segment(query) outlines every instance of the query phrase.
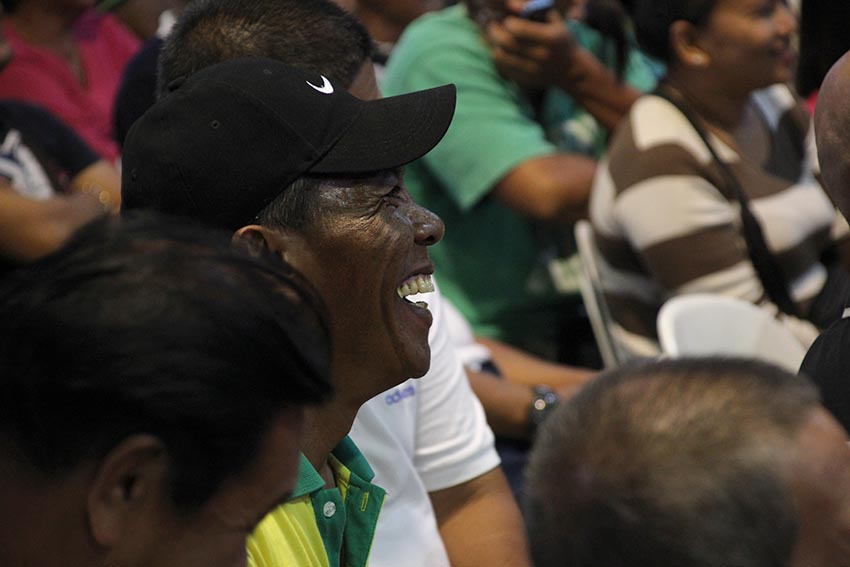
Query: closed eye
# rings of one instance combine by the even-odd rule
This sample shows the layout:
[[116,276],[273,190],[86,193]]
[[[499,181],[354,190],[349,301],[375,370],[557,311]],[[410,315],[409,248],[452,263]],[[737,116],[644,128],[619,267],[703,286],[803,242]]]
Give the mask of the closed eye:
[[396,205],[403,200],[403,191],[402,186],[396,185],[393,189],[383,196],[384,202],[391,205]]

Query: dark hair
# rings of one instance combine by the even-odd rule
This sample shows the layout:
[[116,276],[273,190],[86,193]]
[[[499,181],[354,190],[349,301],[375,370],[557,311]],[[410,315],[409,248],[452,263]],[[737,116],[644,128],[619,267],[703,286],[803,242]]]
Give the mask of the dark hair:
[[819,401],[812,383],[778,368],[754,361],[711,359],[681,359],[631,365],[600,376],[554,413],[543,425],[530,458],[526,490],[528,531],[536,567],[651,567],[662,565],[681,567],[772,567],[788,564],[796,534],[795,508],[783,479],[783,460],[800,426]]
[[[161,94],[170,82],[179,77],[189,75],[214,64],[239,57],[260,56],[272,58],[297,68],[322,74],[348,88],[373,50],[371,38],[359,20],[329,0],[196,0],[182,13],[162,49],[159,61],[159,89]],[[307,176],[282,189],[279,195],[257,215],[257,220],[264,225],[301,228],[314,220],[317,210],[315,199],[320,178]]]
[[187,76],[216,63],[240,57],[261,56],[276,59],[297,68],[321,74],[341,84],[349,85],[365,61],[371,55],[372,43],[369,35],[359,20],[329,0],[196,0],[188,5],[179,18],[163,47],[160,55],[158,84],[160,94],[165,92],[169,83],[182,76]]
[[271,226],[281,228],[303,229],[313,224],[320,214],[317,197],[321,186],[324,181],[324,176],[307,174],[297,179],[283,190],[265,207],[258,214],[256,218],[257,223],[263,226]]
[[801,8],[800,31],[800,57],[797,75],[797,89],[802,96],[807,96],[819,88],[824,78],[831,67],[842,55],[850,49],[850,4],[845,0],[819,0],[803,2]]
[[204,503],[224,481],[252,462],[274,416],[286,408],[323,401],[330,395],[329,336],[323,304],[298,273],[278,260],[250,256],[231,246],[230,235],[150,214],[131,213],[120,219],[101,220],[83,228],[65,247],[42,261],[11,275],[0,291],[0,433],[12,442],[21,461],[48,475],[59,475],[86,460],[100,458],[125,437],[144,432],[162,439],[172,464],[172,493],[175,504],[188,512]]
[[636,38],[640,47],[650,55],[668,64],[672,62],[672,57],[670,37],[670,30],[673,23],[680,20],[686,21],[696,26],[705,24],[719,0],[634,0],[633,16]]

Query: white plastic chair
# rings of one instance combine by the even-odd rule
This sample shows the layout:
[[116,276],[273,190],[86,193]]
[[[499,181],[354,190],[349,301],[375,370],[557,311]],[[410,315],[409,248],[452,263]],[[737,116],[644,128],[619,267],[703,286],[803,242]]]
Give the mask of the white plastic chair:
[[672,298],[663,305],[657,318],[657,329],[663,353],[668,356],[709,356],[716,355],[754,358],[770,362],[796,373],[807,351],[789,329],[764,310],[748,302],[724,296],[708,294],[687,294]]
[[586,220],[580,220],[575,224],[574,231],[581,269],[580,289],[584,305],[588,315],[596,342],[605,368],[614,368],[627,361],[641,356],[631,351],[616,338],[615,331],[615,324],[604,296],[600,267],[601,262],[590,222]]

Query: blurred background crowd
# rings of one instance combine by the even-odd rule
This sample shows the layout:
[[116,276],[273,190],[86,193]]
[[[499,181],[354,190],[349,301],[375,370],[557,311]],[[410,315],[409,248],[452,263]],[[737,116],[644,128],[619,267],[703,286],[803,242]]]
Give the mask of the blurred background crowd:
[[[740,396],[797,396],[796,415],[818,405],[815,389],[787,386],[800,367],[819,389],[823,405],[842,426],[850,426],[850,365],[843,350],[850,342],[842,326],[850,306],[850,232],[843,204],[850,190],[841,125],[850,104],[822,84],[832,68],[850,48],[850,4],[845,0],[459,0],[336,0],[334,8],[278,7],[254,0],[2,0],[0,52],[0,282],[57,250],[81,227],[121,215],[122,181],[138,172],[125,164],[125,146],[140,129],[133,125],[202,67],[234,57],[265,56],[318,73],[365,101],[455,84],[455,114],[442,140],[428,153],[405,166],[401,184],[412,200],[439,216],[446,229],[427,243],[435,275],[415,284],[439,310],[440,329],[463,382],[478,401],[451,411],[484,416],[457,427],[481,432],[480,467],[439,482],[418,443],[430,427],[425,417],[410,428],[408,474],[418,483],[408,499],[431,497],[424,515],[437,526],[426,539],[445,540],[435,564],[476,565],[458,551],[475,526],[451,524],[457,494],[439,495],[499,468],[517,505],[526,507],[532,558],[539,565],[625,565],[629,550],[644,550],[656,565],[787,565],[783,562],[729,561],[723,557],[690,563],[683,545],[652,555],[666,523],[696,522],[699,514],[662,517],[635,504],[633,531],[623,536],[617,502],[587,503],[606,492],[581,476],[605,465],[612,493],[630,485],[615,474],[634,467],[633,486],[643,483],[638,446],[653,452],[654,437],[631,439],[626,427],[594,422],[592,411],[622,411],[636,432],[654,428],[622,409],[627,404],[661,415],[666,408],[635,397],[628,384],[642,384],[675,407],[724,397],[726,384],[710,384],[703,374],[759,376]],[[396,465],[377,431],[395,427],[365,416],[355,421],[350,434],[362,449],[383,483],[404,492],[414,481],[382,472]],[[653,375],[653,360],[694,355],[720,355],[767,361],[785,370],[718,364],[706,369],[668,363]],[[419,565],[396,555],[417,551],[377,543],[371,565]],[[419,383],[410,380],[378,396],[391,405],[418,394]],[[674,462],[670,492],[698,490],[686,483],[692,463]],[[376,541],[404,538],[406,512],[395,526],[378,524]],[[705,399],[664,382],[678,373],[692,377]],[[749,425],[745,410],[730,402],[706,407]],[[754,417],[771,438],[781,402]],[[757,441],[736,443],[719,434],[715,443],[725,451],[756,451]],[[546,472],[557,465],[582,492],[562,494],[558,477]],[[821,544],[822,561],[794,565],[850,565],[850,552],[839,562]],[[548,425],[547,436],[534,453],[526,485],[527,464],[538,430]],[[571,507],[599,532],[583,532],[578,520],[556,507]],[[336,28],[304,15],[312,10],[333,15]],[[613,435],[623,436],[623,458],[604,444]],[[596,539],[612,541],[608,558]],[[347,267],[345,257],[323,259]],[[673,414],[655,429],[680,420]],[[700,425],[682,417],[681,428]]]

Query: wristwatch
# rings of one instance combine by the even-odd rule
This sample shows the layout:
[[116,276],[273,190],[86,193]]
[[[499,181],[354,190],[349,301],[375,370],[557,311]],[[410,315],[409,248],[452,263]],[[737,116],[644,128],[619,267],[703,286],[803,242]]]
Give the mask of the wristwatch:
[[552,388],[544,385],[537,385],[532,388],[534,395],[528,411],[529,422],[532,438],[535,434],[538,427],[553,410],[557,407],[560,402],[560,398]]

